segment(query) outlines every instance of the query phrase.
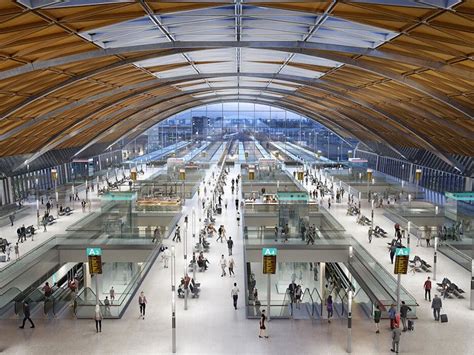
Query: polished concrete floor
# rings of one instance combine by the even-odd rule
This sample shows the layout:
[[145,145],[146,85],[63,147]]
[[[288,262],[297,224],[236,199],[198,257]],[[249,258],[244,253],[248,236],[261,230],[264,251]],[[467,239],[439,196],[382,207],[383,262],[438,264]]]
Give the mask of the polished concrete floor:
[[[212,241],[209,257],[211,264],[208,271],[197,274],[197,281],[201,283],[201,295],[199,299],[190,299],[185,312],[182,298],[177,300],[177,353],[190,354],[345,354],[347,347],[347,323],[343,320],[336,320],[329,324],[325,321],[297,320],[272,320],[269,324],[270,339],[258,339],[258,320],[246,320],[244,308],[244,272],[241,230],[237,226],[230,188],[230,178],[237,175],[238,169],[233,168],[225,192],[230,205],[217,220],[217,224],[225,224],[228,236],[235,240],[234,252],[236,278],[220,277],[219,257],[227,252],[227,245]],[[114,354],[162,354],[171,353],[171,308],[170,269],[164,269],[162,264],[157,261],[141,286],[148,298],[147,313],[145,320],[140,318],[137,300],[132,303],[121,320],[104,320],[102,333],[95,333],[94,320],[75,320],[63,319],[47,320],[35,319],[36,328],[20,330],[16,321],[0,321],[0,350],[7,354],[42,354],[51,353],[84,354],[89,353]],[[420,302],[415,332],[403,333],[399,352],[409,354],[473,354],[474,312],[469,310],[467,300],[445,300],[444,307],[449,316],[449,323],[441,324],[433,320],[428,302],[423,301],[423,282],[428,273],[404,276],[402,283]],[[387,321],[382,323],[381,333],[376,336],[372,322],[362,318],[353,320],[352,353],[357,354],[390,354],[391,336]],[[367,230],[355,223],[355,217],[345,216],[345,203],[332,205],[331,213],[390,270],[391,266],[385,246],[386,240],[375,239],[369,246],[366,240]],[[466,271],[441,256],[438,269],[439,279],[446,274],[464,289],[469,290],[469,276]],[[230,292],[233,282],[237,282],[240,289],[239,310],[233,310]],[[177,274],[183,273],[184,267],[182,242],[176,245],[176,260]],[[382,216],[381,211],[376,211],[376,223],[391,232],[391,223]],[[194,205],[199,216],[200,210],[196,195],[192,201],[187,201],[186,206],[189,216]],[[428,260],[433,250],[420,247],[415,252]],[[189,250],[194,242],[190,237]],[[169,247],[175,243],[166,242]]]

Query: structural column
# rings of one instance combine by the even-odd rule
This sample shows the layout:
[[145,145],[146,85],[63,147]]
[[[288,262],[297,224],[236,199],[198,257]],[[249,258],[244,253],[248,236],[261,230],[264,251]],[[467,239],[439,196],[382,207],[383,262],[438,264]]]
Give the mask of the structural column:
[[320,311],[321,317],[322,319],[323,314],[323,310],[325,299],[325,262],[320,262],[320,294],[322,299],[321,302],[321,307]]

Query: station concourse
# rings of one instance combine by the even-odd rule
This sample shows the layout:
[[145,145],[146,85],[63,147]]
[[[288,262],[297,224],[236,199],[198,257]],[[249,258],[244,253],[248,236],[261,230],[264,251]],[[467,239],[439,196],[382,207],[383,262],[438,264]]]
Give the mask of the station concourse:
[[474,314],[474,71],[473,62],[474,2],[470,0],[357,0],[286,1],[222,0],[209,1],[151,0],[0,0],[0,350],[1,354],[90,353],[148,354],[473,354]]

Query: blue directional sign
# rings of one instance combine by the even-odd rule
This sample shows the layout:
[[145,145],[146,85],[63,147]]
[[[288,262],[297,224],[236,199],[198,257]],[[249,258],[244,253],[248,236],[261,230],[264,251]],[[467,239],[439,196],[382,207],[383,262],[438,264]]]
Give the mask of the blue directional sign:
[[262,255],[265,256],[276,256],[278,251],[277,248],[262,248]]
[[410,250],[410,248],[397,248],[395,254],[395,256],[409,256]]
[[86,251],[86,255],[89,256],[101,256],[102,254],[102,249],[98,247],[93,247],[95,248],[87,248]]

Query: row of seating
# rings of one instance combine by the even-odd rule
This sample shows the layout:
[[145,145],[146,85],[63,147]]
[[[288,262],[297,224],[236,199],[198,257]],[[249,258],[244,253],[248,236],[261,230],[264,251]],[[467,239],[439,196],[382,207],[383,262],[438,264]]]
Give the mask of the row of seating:
[[410,266],[411,267],[410,271],[414,273],[418,271],[420,271],[431,272],[431,268],[432,266],[418,256],[416,256],[412,259],[414,260],[409,260]]
[[68,206],[64,208],[61,206],[58,213],[59,216],[68,216],[72,214],[73,212],[72,208],[68,207]]
[[465,291],[461,289],[455,284],[445,277],[442,281],[441,283],[437,283],[438,288],[438,292],[439,291],[443,294],[444,298],[451,298],[455,297],[460,299],[464,298],[463,293],[465,293]]
[[363,225],[371,225],[371,220],[365,216],[364,215],[360,215],[357,219],[357,223]]
[[197,298],[199,297],[200,289],[200,283],[196,283],[193,278],[188,278],[190,279],[186,282],[184,276],[181,280],[180,284],[178,287],[178,297],[181,298],[185,298],[185,292],[191,292],[191,297],[193,298]]
[[373,235],[378,238],[379,237],[383,238],[387,238],[388,236],[387,232],[385,230],[378,226],[376,226],[373,231]]
[[346,214],[349,215],[355,216],[360,214],[360,210],[357,206],[353,205],[352,205],[348,207],[347,212]]

